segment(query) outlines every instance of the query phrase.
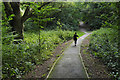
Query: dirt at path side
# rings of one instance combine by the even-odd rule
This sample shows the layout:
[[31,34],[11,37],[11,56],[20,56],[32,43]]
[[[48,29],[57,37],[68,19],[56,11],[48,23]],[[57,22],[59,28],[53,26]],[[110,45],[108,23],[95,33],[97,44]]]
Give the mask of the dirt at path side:
[[86,37],[92,33],[87,33],[85,34],[79,38],[78,38],[76,47],[74,43],[75,42],[71,43],[71,44],[63,53],[63,54],[55,66],[50,74],[51,75],[47,78],[55,78],[59,79],[57,78],[62,78],[61,80],[64,78],[66,80],[74,78],[75,80],[77,79],[84,78],[88,78],[85,69],[84,71],[84,66],[83,66],[81,57],[79,56],[80,52],[80,47],[82,40]]
[[64,50],[72,41],[73,40],[70,40],[68,41],[57,46],[57,47],[53,52],[53,54],[51,58],[46,61],[41,65],[36,65],[36,68],[32,71],[25,75],[24,78],[28,79],[31,78],[46,78],[46,77],[48,74],[50,70],[50,69],[52,66],[54,62],[59,56],[60,55],[61,55]]
[[86,67],[88,74],[90,78],[110,78],[110,75],[107,73],[109,73],[106,66],[102,63],[104,62],[102,62],[98,59],[93,56],[94,55],[89,54],[88,48],[90,36],[86,38],[85,38],[82,43],[81,49],[80,53],[81,51],[81,55],[83,59],[85,67]]

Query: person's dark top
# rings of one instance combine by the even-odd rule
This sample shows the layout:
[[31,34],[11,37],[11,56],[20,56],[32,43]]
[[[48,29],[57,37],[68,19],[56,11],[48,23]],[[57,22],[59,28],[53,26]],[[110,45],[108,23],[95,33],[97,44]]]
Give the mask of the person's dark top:
[[77,40],[77,37],[80,37],[75,33],[73,37],[74,40]]

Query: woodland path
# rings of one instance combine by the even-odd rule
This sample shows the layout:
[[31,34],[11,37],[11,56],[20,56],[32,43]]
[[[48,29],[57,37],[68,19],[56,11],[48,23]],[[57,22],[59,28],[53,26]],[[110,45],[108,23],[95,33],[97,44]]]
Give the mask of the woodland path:
[[85,32],[85,34],[79,38],[78,37],[77,44],[78,45],[74,46],[74,42],[66,49],[64,50],[63,54],[60,58],[55,65],[53,69],[49,74],[47,78],[88,78],[88,75],[85,70],[84,64],[83,64],[80,52],[80,48],[82,40],[90,34],[92,33],[89,33]]

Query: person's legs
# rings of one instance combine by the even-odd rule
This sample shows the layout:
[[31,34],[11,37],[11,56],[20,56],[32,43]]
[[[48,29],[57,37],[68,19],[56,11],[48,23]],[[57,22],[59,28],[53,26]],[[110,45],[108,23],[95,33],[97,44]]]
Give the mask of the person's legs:
[[77,40],[75,40],[75,45],[76,47]]

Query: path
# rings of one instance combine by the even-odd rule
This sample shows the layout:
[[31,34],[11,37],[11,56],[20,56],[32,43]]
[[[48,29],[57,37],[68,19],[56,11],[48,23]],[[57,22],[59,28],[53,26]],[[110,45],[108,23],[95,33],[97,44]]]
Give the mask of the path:
[[90,34],[91,33],[86,33],[86,34],[79,38],[77,44],[77,46],[74,46],[74,41],[63,53],[63,54],[59,60],[56,64],[54,68],[50,74],[49,78],[87,78],[87,75],[84,69],[84,67],[82,63],[82,61],[80,55],[80,47],[82,40]]

